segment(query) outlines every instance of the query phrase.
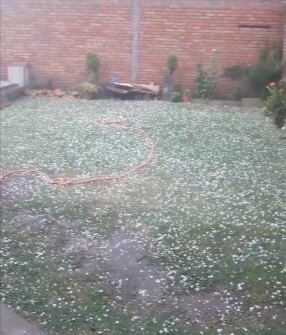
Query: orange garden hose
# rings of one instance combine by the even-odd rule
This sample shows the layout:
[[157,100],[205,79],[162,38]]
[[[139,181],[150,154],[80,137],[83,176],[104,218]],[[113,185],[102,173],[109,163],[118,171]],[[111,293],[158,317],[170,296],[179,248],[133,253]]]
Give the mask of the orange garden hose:
[[106,175],[79,179],[73,178],[52,178],[47,174],[39,169],[35,168],[24,168],[11,171],[1,176],[0,177],[0,182],[12,175],[17,174],[36,174],[42,176],[48,183],[61,186],[72,185],[78,185],[92,183],[102,181],[113,181],[122,179],[128,176],[129,174],[134,173],[150,164],[154,157],[155,145],[154,141],[152,139],[144,129],[138,127],[132,128],[128,125],[127,120],[121,118],[118,120],[113,120],[104,122],[101,126],[108,127],[116,127],[124,130],[133,129],[138,133],[143,136],[149,148],[149,151],[145,159],[135,166],[123,171],[117,175]]

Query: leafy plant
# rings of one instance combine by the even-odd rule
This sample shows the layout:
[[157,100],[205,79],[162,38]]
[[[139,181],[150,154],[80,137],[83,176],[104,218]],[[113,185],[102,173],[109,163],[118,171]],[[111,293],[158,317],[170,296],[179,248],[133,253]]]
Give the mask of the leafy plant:
[[182,101],[183,93],[183,89],[181,85],[177,84],[178,85],[175,85],[174,91],[172,97],[172,102],[180,102]]
[[270,83],[267,87],[267,90],[269,94],[267,99],[265,101],[265,105],[266,109],[272,112],[274,112],[281,107],[286,108],[286,88],[285,84],[277,84],[273,82],[274,83]]
[[84,83],[79,86],[79,90],[83,93],[95,93],[97,92],[97,88],[96,85],[88,82],[86,82]]
[[208,99],[213,98],[216,85],[215,80],[215,76],[214,74],[210,74],[205,70],[204,69],[202,64],[199,64],[197,69],[198,73],[196,80],[196,89],[193,96],[196,98],[204,99]]
[[95,83],[99,82],[98,81],[98,74],[100,67],[100,61],[99,57],[96,54],[90,53],[86,55],[86,60],[87,78],[88,82]]
[[176,55],[174,54],[170,54],[167,59],[167,61],[166,65],[168,69],[170,75],[172,75],[176,70],[178,66],[178,60]]
[[280,46],[276,47],[265,47],[261,52],[259,56],[258,63],[254,65],[247,68],[245,73],[247,80],[251,86],[255,89],[256,93],[261,96],[265,96],[267,92],[265,89],[270,82],[275,82],[280,80],[282,76],[283,69],[282,56],[282,49]]
[[273,82],[274,83],[270,83],[267,87],[267,90],[269,94],[268,97],[265,102],[266,114],[267,115],[274,118],[273,119],[274,123],[278,128],[282,128],[285,124],[286,114],[286,87],[285,83],[281,83],[277,84]]

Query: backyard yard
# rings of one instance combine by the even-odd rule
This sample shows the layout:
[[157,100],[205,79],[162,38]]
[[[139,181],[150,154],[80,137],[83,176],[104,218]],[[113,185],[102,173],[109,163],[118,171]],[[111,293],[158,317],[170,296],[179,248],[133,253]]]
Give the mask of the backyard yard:
[[[29,320],[49,332],[62,335],[135,335],[180,334],[273,335],[285,334],[286,220],[286,142],[268,118],[258,109],[241,110],[237,108],[204,106],[154,101],[125,101],[106,100],[90,101],[68,98],[41,98],[25,98],[2,111],[1,166],[2,173],[21,168],[38,168],[53,178],[84,179],[94,177],[119,175],[128,169],[138,165],[150,155],[150,143],[136,129],[144,130],[155,146],[151,159],[145,167],[133,172],[121,179],[76,185],[52,185],[44,174],[13,174],[1,182],[2,196],[2,300]],[[119,126],[105,126],[116,121]],[[124,121],[124,127],[120,127],[120,119]]]

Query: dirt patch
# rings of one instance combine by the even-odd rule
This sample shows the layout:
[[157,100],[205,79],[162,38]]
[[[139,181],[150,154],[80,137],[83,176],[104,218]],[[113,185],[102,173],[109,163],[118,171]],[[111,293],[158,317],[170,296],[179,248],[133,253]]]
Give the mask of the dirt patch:
[[163,295],[167,284],[167,276],[163,270],[159,267],[149,263],[147,259],[146,252],[148,248],[148,240],[144,237],[142,233],[133,233],[124,229],[122,229],[110,235],[108,238],[100,238],[93,240],[86,237],[81,237],[71,238],[65,247],[65,252],[72,256],[73,262],[74,270],[78,272],[91,273],[96,273],[100,279],[101,284],[104,290],[110,295],[121,305],[143,311],[147,306],[151,307],[158,302]]
[[[166,286],[167,276],[160,267],[153,265],[148,262],[146,253],[148,248],[148,243],[141,234],[129,234],[124,229],[112,235],[108,240],[103,241],[99,249],[101,260],[109,269],[110,267],[108,282],[111,282],[112,286],[116,288],[117,294],[117,298],[123,302],[128,303],[133,303],[141,309],[145,309],[147,305],[151,305],[157,302],[160,297],[162,297]],[[88,262],[87,266],[92,266],[92,262]]]
[[217,291],[184,295],[174,292],[170,287],[168,283],[168,276],[164,269],[157,265],[152,264],[148,258],[151,251],[151,244],[146,232],[133,232],[125,228],[115,232],[107,237],[94,239],[91,237],[72,237],[65,246],[64,251],[72,255],[74,271],[78,273],[87,273],[96,275],[100,280],[101,285],[104,290],[114,301],[125,309],[129,308],[133,311],[150,315],[156,311],[178,316],[193,323],[201,323],[208,322],[211,318],[215,321],[219,320],[229,314],[232,308],[229,298],[224,294],[223,289],[218,289]]

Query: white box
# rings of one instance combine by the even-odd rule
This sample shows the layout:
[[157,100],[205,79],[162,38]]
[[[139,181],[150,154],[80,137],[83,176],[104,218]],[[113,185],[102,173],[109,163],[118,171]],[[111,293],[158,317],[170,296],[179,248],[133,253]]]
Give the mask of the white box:
[[18,63],[10,66],[8,66],[8,80],[10,83],[17,84],[20,86],[25,86],[29,84],[29,69],[27,64],[25,63]]

